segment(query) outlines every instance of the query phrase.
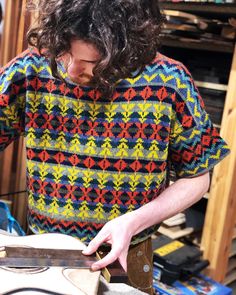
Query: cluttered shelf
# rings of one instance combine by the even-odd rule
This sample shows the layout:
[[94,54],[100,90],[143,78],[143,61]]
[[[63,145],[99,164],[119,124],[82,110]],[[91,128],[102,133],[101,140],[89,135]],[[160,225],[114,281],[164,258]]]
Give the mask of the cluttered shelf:
[[182,4],[178,2],[177,4],[169,3],[174,7],[167,7],[173,9],[164,9],[163,12],[167,20],[164,25],[162,32],[162,45],[167,46],[208,51],[215,52],[219,52],[233,54],[236,37],[236,18],[234,18],[232,13],[228,15],[222,4],[221,7],[224,14],[219,16],[209,14],[204,16],[200,15],[195,11],[191,13],[184,11],[180,9]]
[[[235,106],[235,88],[236,50],[235,46],[236,36],[236,4],[220,4],[205,2],[165,2],[160,3],[167,20],[162,31],[162,42],[161,53],[174,58],[182,62],[187,66],[194,78],[200,93],[204,99],[206,109],[214,125],[218,127],[222,135],[228,143],[233,151],[236,142],[231,131],[236,118],[228,115]],[[235,175],[235,153],[231,153],[230,157],[211,172],[211,188],[209,194],[209,200],[203,198],[197,206],[192,206],[189,211],[183,212],[185,216],[174,216],[175,219],[165,221],[159,231],[170,237],[182,238],[186,236],[199,244],[204,253],[204,257],[211,261],[208,270],[208,275],[217,280],[227,284],[236,281],[235,231],[232,235],[234,210],[236,203],[229,189],[233,187]],[[193,224],[192,220],[201,220],[201,223]],[[233,204],[224,207],[222,212],[222,204]],[[223,230],[226,226],[230,230],[226,232]],[[219,222],[222,226],[219,230]],[[192,214],[196,217],[191,218]]]
[[163,9],[180,10],[188,12],[192,12],[196,13],[200,12],[201,13],[208,13],[208,14],[212,13],[222,15],[228,14],[232,16],[236,16],[236,3],[220,3],[200,2],[179,2],[163,1],[161,2],[160,3],[160,7]]

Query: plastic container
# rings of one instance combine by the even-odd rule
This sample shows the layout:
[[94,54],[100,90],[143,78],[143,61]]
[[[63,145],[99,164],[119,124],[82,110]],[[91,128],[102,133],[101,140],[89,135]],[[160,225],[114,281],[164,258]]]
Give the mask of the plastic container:
[[7,204],[4,202],[0,201],[0,229],[9,233],[12,234],[19,236],[24,236],[25,234],[25,233],[17,221],[11,214]]

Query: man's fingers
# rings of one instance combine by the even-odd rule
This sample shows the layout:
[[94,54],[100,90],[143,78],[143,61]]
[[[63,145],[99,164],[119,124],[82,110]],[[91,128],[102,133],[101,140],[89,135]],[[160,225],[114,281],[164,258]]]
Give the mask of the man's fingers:
[[87,248],[82,251],[83,254],[86,255],[90,255],[94,253],[99,247],[102,243],[106,241],[106,236],[99,233],[88,245]]

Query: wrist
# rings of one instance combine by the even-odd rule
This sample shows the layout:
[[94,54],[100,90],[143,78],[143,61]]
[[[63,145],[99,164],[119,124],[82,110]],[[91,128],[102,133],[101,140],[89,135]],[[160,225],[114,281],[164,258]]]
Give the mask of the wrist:
[[124,218],[125,222],[126,223],[130,233],[131,237],[131,238],[135,235],[142,231],[141,226],[143,226],[143,221],[142,223],[140,222],[141,218],[140,219],[138,210],[140,209],[137,209],[137,210],[130,212],[127,213],[120,217]]

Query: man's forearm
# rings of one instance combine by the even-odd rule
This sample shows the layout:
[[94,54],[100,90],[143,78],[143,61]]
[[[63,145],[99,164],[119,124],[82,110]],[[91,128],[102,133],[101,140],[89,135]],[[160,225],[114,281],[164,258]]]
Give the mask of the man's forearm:
[[136,210],[113,219],[107,223],[105,225],[94,239],[89,244],[87,248],[82,254],[89,255],[95,252],[102,243],[107,243],[112,245],[111,251],[101,260],[95,263],[92,267],[93,270],[100,269],[113,262],[118,258],[123,268],[127,271],[127,255],[131,239],[135,235],[147,228],[155,224],[157,224],[175,214],[182,211],[190,206],[201,198],[207,190],[209,186],[209,173],[193,178],[179,180],[169,187],[154,200],[147,204]]
[[179,179],[164,191],[154,200],[137,210],[132,212],[127,217],[131,223],[134,231],[134,235],[151,226],[157,224],[170,217],[184,210],[189,207],[200,199],[207,191],[209,187],[209,172],[204,174],[196,177]]

